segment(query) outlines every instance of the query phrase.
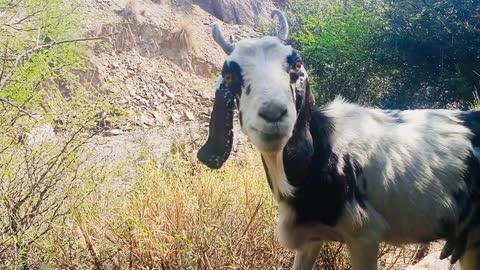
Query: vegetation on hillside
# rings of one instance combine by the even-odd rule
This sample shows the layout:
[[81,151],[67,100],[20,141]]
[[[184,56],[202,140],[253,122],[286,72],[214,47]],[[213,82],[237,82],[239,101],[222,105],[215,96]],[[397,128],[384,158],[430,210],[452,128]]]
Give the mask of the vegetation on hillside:
[[80,33],[78,5],[58,0],[32,0],[14,1],[0,0],[0,209],[0,269],[50,269],[49,264],[53,258],[48,256],[52,247],[49,241],[56,228],[67,221],[72,210],[79,206],[86,197],[103,178],[102,168],[85,163],[86,143],[98,130],[97,123],[101,118],[116,112],[108,102],[105,95],[91,89],[77,74],[85,74],[87,50]]
[[332,1],[298,0],[289,2],[288,10],[291,16],[292,29],[298,29],[291,37],[291,41],[301,52],[303,57],[316,79],[318,98],[323,102],[331,99],[336,95],[341,95],[349,100],[365,104],[393,108],[444,107],[467,107],[473,99],[473,91],[480,87],[480,3],[476,1],[396,1],[390,0],[369,2],[359,1],[344,1],[336,3]]

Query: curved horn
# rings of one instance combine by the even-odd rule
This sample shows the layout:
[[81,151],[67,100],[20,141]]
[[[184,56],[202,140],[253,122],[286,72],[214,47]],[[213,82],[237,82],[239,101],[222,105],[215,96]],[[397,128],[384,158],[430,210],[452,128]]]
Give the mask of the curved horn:
[[272,19],[275,15],[278,17],[280,26],[277,36],[278,36],[278,38],[284,42],[288,39],[289,32],[289,28],[287,20],[285,16],[282,11],[278,9],[274,9],[271,14]]
[[221,27],[218,23],[215,23],[212,27],[212,34],[214,39],[221,47],[225,52],[228,55],[230,55],[233,50],[235,46],[229,42],[225,39],[222,32]]

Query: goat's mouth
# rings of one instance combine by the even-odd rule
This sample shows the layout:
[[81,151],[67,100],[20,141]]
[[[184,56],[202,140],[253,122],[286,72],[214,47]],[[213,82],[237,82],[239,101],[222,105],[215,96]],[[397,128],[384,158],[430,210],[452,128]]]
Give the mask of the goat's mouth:
[[273,129],[274,130],[262,131],[254,127],[251,127],[252,131],[254,131],[259,136],[261,140],[267,143],[270,142],[275,142],[280,140],[286,137],[289,134],[286,134],[282,132],[277,128]]
[[288,140],[291,136],[291,132],[289,128],[282,128],[278,126],[273,126],[275,127],[261,129],[254,127],[250,127],[251,135],[254,136],[249,136],[253,144],[262,152],[274,152],[282,150],[284,146]]

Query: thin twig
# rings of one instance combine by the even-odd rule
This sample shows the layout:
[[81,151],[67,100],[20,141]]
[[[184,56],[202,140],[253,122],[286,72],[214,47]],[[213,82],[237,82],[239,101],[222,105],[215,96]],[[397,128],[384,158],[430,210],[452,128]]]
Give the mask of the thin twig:
[[254,219],[257,214],[263,203],[260,200],[255,210],[247,225],[247,226],[242,234],[241,238],[243,238],[246,234],[252,223]]
[[127,22],[128,29],[135,47],[137,47],[137,46],[136,42],[135,37],[132,30],[130,26],[130,24],[131,23]]
[[254,212],[251,217],[248,223],[241,236],[234,245],[232,250],[236,249],[237,247],[240,243],[243,237],[245,236],[249,229],[259,210],[263,204],[263,202],[261,201],[259,201]]
[[31,14],[30,14],[23,18],[18,20],[19,21],[14,22],[13,25],[17,25],[20,24],[26,20],[28,20],[28,19],[33,17],[38,14],[46,10],[47,4],[41,9],[36,11]]
[[[388,270],[392,269],[396,264],[397,262],[400,258],[402,254],[402,250],[401,249],[399,253],[394,259],[394,260],[387,269]],[[394,251],[394,256],[395,254],[395,249]]]
[[5,6],[0,7],[0,9],[12,9],[16,7],[22,2],[25,0],[20,0],[16,3],[7,3],[7,5]]
[[95,37],[87,38],[83,38],[77,39],[67,40],[56,42],[51,43],[51,46],[63,44],[68,43],[80,42],[96,40],[105,39],[107,39],[114,35],[118,34],[117,33],[113,33],[113,34],[106,36]]
[[36,46],[40,45],[40,38],[41,30],[39,27],[37,30],[36,40],[35,38]]
[[25,110],[19,106],[1,97],[0,98],[0,102],[7,104],[15,108],[26,115],[35,120],[36,120],[35,117]]
[[26,50],[19,55],[17,57],[12,67],[8,73],[6,75],[0,82],[0,88],[3,88],[7,82],[13,75],[16,70],[25,56],[32,52],[34,52],[40,50],[49,46],[51,46],[51,44],[46,44],[44,45],[36,46],[27,50]]
[[2,65],[2,69],[0,73],[0,81],[2,80],[4,73],[6,69],[6,64],[8,57],[7,52],[8,54],[8,41],[7,39],[5,46],[3,61]]
[[94,245],[85,225],[86,224],[81,221],[80,220],[79,228],[82,235],[86,244],[88,250],[94,261],[94,264],[97,270],[101,270],[104,269],[102,264],[99,258]]

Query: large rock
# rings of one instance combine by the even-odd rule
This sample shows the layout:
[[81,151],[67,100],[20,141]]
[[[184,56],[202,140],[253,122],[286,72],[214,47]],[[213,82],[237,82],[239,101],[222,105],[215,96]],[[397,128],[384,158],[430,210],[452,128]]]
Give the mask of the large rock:
[[27,135],[27,142],[30,147],[35,148],[36,148],[40,146],[45,143],[55,143],[56,137],[54,128],[52,125],[47,123],[39,126],[37,126],[31,129],[29,133],[25,134]]
[[201,7],[205,10],[219,19],[225,22],[233,24],[242,24],[246,25],[257,26],[261,17],[268,17],[274,6],[272,2],[268,0],[197,0],[193,0],[193,2]]

